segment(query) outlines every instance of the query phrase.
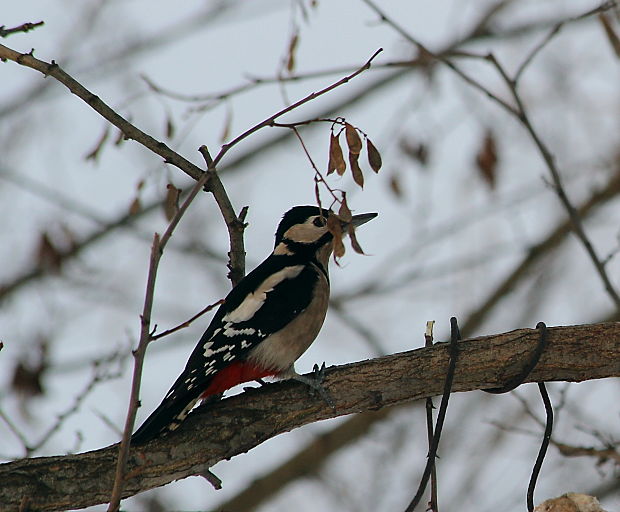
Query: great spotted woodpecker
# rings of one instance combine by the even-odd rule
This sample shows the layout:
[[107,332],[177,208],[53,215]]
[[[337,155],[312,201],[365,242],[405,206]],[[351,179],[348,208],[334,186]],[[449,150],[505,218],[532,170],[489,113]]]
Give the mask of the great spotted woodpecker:
[[[312,206],[295,206],[284,215],[275,233],[275,246],[272,254],[234,287],[227,296],[189,358],[185,368],[158,407],[132,436],[132,445],[141,444],[178,427],[198,401],[223,392],[239,384],[269,376],[282,378],[295,377],[294,363],[308,348],[317,336],[326,316],[329,296],[328,264],[333,248],[333,236],[327,226],[327,218],[336,215],[328,210]],[[376,217],[376,213],[354,215],[350,222],[355,228]],[[345,234],[349,223],[339,220]]]

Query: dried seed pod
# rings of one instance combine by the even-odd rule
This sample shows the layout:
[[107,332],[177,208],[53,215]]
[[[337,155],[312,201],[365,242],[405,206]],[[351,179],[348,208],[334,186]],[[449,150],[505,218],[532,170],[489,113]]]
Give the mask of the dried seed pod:
[[360,154],[362,147],[362,142],[360,137],[355,128],[349,123],[345,123],[345,131],[347,143],[350,152],[356,154]]
[[351,152],[349,154],[349,162],[354,181],[359,187],[363,188],[364,183],[364,179],[362,171],[359,166],[358,159],[359,155]]
[[337,136],[332,133],[330,138],[329,157],[328,169],[327,174],[331,174],[335,169],[339,175],[342,176],[346,169],[346,165],[344,159],[342,150],[340,145],[338,136]]
[[379,152],[369,138],[366,140],[367,148],[367,155],[369,164],[372,169],[375,173],[378,173],[382,165],[382,160],[381,156]]

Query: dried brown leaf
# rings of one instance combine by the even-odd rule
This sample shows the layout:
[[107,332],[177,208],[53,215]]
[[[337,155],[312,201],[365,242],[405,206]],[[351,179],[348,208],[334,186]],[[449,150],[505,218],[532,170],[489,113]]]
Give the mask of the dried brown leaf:
[[43,232],[39,240],[39,244],[36,257],[38,267],[46,271],[55,272],[60,272],[63,260],[63,256],[61,252],[53,242],[47,232]]
[[120,146],[125,140],[125,136],[123,132],[119,130],[116,137],[114,141],[114,145],[116,146]]
[[166,122],[165,133],[166,138],[170,140],[174,137],[175,131],[175,126],[172,120],[171,116],[167,116]]
[[359,165],[358,160],[359,155],[354,153],[350,152],[348,156],[349,156],[349,162],[354,181],[362,189],[364,185],[364,179],[362,171]]
[[497,176],[497,166],[498,160],[497,149],[494,135],[489,129],[486,133],[482,142],[476,158],[476,162],[479,170],[482,177],[487,183],[491,189],[495,188]]
[[38,353],[33,354],[32,349],[28,355],[32,357],[23,358],[15,364],[11,382],[11,386],[14,391],[27,398],[42,395],[46,392],[43,383],[43,375],[48,367],[48,350],[49,340],[42,338],[38,344]]
[[426,166],[428,162],[429,152],[428,146],[424,143],[418,143],[411,139],[401,138],[399,141],[399,149],[407,156],[411,158],[423,166]]
[[349,224],[348,228],[348,232],[351,243],[351,245],[355,252],[359,254],[365,254],[363,250],[356,237],[355,228],[353,224]]
[[181,190],[177,188],[172,184],[168,184],[166,197],[164,203],[164,213],[167,220],[171,221],[174,216],[177,212],[179,208],[179,199]]
[[223,144],[229,139],[232,122],[233,115],[232,110],[229,105],[229,107],[227,110],[226,116],[220,137],[220,142]]
[[11,383],[11,387],[15,392],[28,397],[38,396],[43,394],[43,388],[41,380],[41,372],[39,368],[29,368],[24,362],[20,361],[16,365],[13,371],[13,375]]
[[328,230],[333,236],[333,247],[334,259],[342,257],[345,253],[345,247],[343,241],[343,237],[342,226],[340,221],[337,216],[333,215],[329,215],[327,221],[327,226]]
[[381,156],[379,152],[369,138],[366,140],[367,148],[367,155],[369,164],[372,169],[375,173],[378,173],[382,165],[382,160]]
[[352,218],[352,214],[346,200],[346,195],[343,195],[343,196],[339,210],[338,217],[343,221],[348,223],[351,222]]
[[78,246],[78,242],[75,234],[67,225],[63,224],[61,227],[62,232],[64,236],[63,247],[74,249]]
[[315,174],[314,181],[314,188],[315,198],[318,206],[321,208],[321,204],[319,186],[319,180],[317,176]]
[[399,176],[395,174],[394,174],[390,177],[389,184],[390,190],[397,199],[402,199],[403,195],[402,187],[401,186]]
[[347,144],[349,148],[350,153],[353,153],[357,155],[361,152],[362,146],[362,142],[360,137],[356,129],[349,123],[345,123],[345,131]]
[[620,57],[620,39],[618,35],[615,31],[609,18],[606,14],[602,13],[599,16],[599,20],[604,30],[608,40],[614,52],[619,59]]
[[288,46],[287,57],[286,69],[290,74],[294,70],[296,62],[296,51],[298,46],[299,38],[299,33],[295,32],[292,36]]
[[130,215],[134,215],[138,214],[141,210],[141,203],[139,197],[136,197],[132,202],[129,209],[129,213]]
[[346,166],[343,155],[342,149],[339,142],[339,137],[332,133],[330,137],[329,158],[327,175],[331,174],[335,169],[339,175],[342,176],[346,170]]

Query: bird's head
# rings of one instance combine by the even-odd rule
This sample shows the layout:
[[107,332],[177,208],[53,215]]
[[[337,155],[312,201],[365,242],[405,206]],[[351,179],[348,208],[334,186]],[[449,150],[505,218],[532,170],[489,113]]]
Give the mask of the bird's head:
[[350,223],[355,228],[367,222],[378,215],[374,213],[370,213],[354,215],[348,222],[341,219],[332,211],[314,206],[296,206],[284,214],[276,232],[274,254],[279,255],[292,255],[305,256],[309,258],[315,258],[325,266],[333,248],[333,235],[329,228],[328,219],[336,218],[341,227],[341,231],[346,234]]

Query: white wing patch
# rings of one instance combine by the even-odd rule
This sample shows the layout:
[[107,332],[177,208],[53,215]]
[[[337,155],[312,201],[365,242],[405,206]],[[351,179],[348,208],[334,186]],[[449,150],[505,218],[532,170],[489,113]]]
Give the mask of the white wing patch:
[[257,331],[253,328],[235,329],[232,327],[233,323],[231,322],[225,323],[223,335],[229,337],[240,335],[252,335]]
[[257,311],[261,308],[265,301],[269,292],[273,290],[275,286],[287,279],[292,279],[296,277],[300,274],[304,267],[303,265],[297,265],[293,266],[289,266],[269,276],[266,280],[262,282],[254,292],[249,294],[238,307],[224,316],[223,321],[232,323],[232,324],[246,321],[252,318]]
[[204,350],[204,356],[206,360],[210,358],[217,353],[231,351],[235,348],[235,345],[224,345],[215,350],[211,349],[213,342],[209,342],[204,345],[205,352]]

